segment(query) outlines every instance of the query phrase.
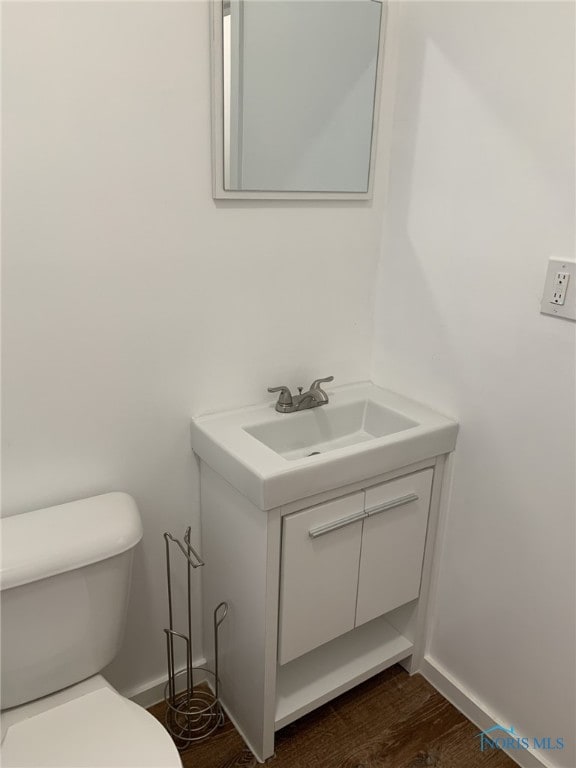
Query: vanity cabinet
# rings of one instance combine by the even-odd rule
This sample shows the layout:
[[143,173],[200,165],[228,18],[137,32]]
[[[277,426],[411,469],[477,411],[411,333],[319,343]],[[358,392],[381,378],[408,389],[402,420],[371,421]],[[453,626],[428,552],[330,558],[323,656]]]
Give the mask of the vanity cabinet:
[[443,476],[447,457],[455,449],[458,423],[420,404],[367,382],[331,389],[326,407],[279,414],[272,402],[193,419],[191,435],[200,476],[202,574],[203,648],[207,667],[214,669],[213,609],[224,600],[230,608],[219,632],[219,698],[232,721],[260,762],[273,755],[276,731],[397,662],[413,673],[421,667],[426,637],[426,615]]
[[428,469],[286,516],[283,520],[280,580],[279,637],[279,663],[284,664],[367,622],[417,598],[419,594],[433,471]]
[[260,761],[273,755],[275,731],[398,661],[411,670],[417,670],[422,653],[430,569],[445,456],[439,456],[373,478],[265,511],[255,505],[201,460],[202,552],[206,565],[203,570],[204,646],[208,665],[213,668],[212,609],[222,600],[229,602],[229,614],[221,629],[220,656],[220,689],[223,707]]

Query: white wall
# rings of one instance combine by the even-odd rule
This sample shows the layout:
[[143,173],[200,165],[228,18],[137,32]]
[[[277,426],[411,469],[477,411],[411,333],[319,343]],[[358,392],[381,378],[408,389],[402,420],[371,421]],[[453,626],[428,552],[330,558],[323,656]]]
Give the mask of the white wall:
[[191,414],[263,400],[268,384],[308,385],[314,377],[333,374],[338,384],[369,377],[373,291],[382,213],[378,196],[372,204],[214,203],[211,197],[209,99],[208,5],[204,2],[6,3],[4,7],[4,250],[4,515],[116,489],[134,494],[144,517],[145,538],[136,563],[132,605],[124,650],[109,675],[125,691],[164,674],[165,593],[162,531],[181,531],[189,521],[198,533],[198,482],[189,443],[189,418]]
[[575,324],[538,314],[548,255],[574,259],[574,5],[569,3],[408,3],[404,5],[399,33],[400,52],[392,147],[392,165],[377,300],[374,363],[375,380],[457,417],[462,425],[455,457],[452,495],[446,520],[429,657],[501,721],[524,736],[565,736],[568,746],[564,753],[543,755],[555,765],[574,767],[575,625]]

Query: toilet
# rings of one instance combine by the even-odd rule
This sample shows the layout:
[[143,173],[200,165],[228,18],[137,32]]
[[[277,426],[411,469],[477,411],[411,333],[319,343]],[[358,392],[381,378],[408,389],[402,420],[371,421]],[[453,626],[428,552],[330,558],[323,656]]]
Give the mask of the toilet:
[[44,768],[183,768],[174,742],[160,723],[143,708],[119,694],[99,672],[114,659],[120,647],[127,610],[133,552],[143,533],[136,502],[126,493],[110,493],[0,520],[2,555],[0,570],[1,626],[1,667],[2,737],[0,757],[3,768],[29,767]]

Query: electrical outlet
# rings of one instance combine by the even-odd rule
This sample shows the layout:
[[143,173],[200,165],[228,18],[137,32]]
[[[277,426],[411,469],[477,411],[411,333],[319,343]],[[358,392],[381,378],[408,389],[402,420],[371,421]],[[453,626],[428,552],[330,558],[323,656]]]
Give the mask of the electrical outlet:
[[549,261],[540,313],[576,320],[576,262],[570,261],[565,261],[555,258],[550,258]]
[[553,292],[550,302],[557,305],[564,305],[569,278],[570,276],[569,272],[559,271],[555,274],[552,288]]

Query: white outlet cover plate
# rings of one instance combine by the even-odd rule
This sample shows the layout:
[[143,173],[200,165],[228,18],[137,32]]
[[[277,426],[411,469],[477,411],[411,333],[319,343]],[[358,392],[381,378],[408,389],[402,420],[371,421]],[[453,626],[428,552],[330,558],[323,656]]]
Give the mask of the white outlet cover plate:
[[[562,260],[555,257],[549,259],[543,295],[541,303],[541,313],[563,318],[576,320],[576,261]],[[553,303],[554,283],[557,272],[567,272],[570,276],[567,286],[564,304],[560,305]]]

